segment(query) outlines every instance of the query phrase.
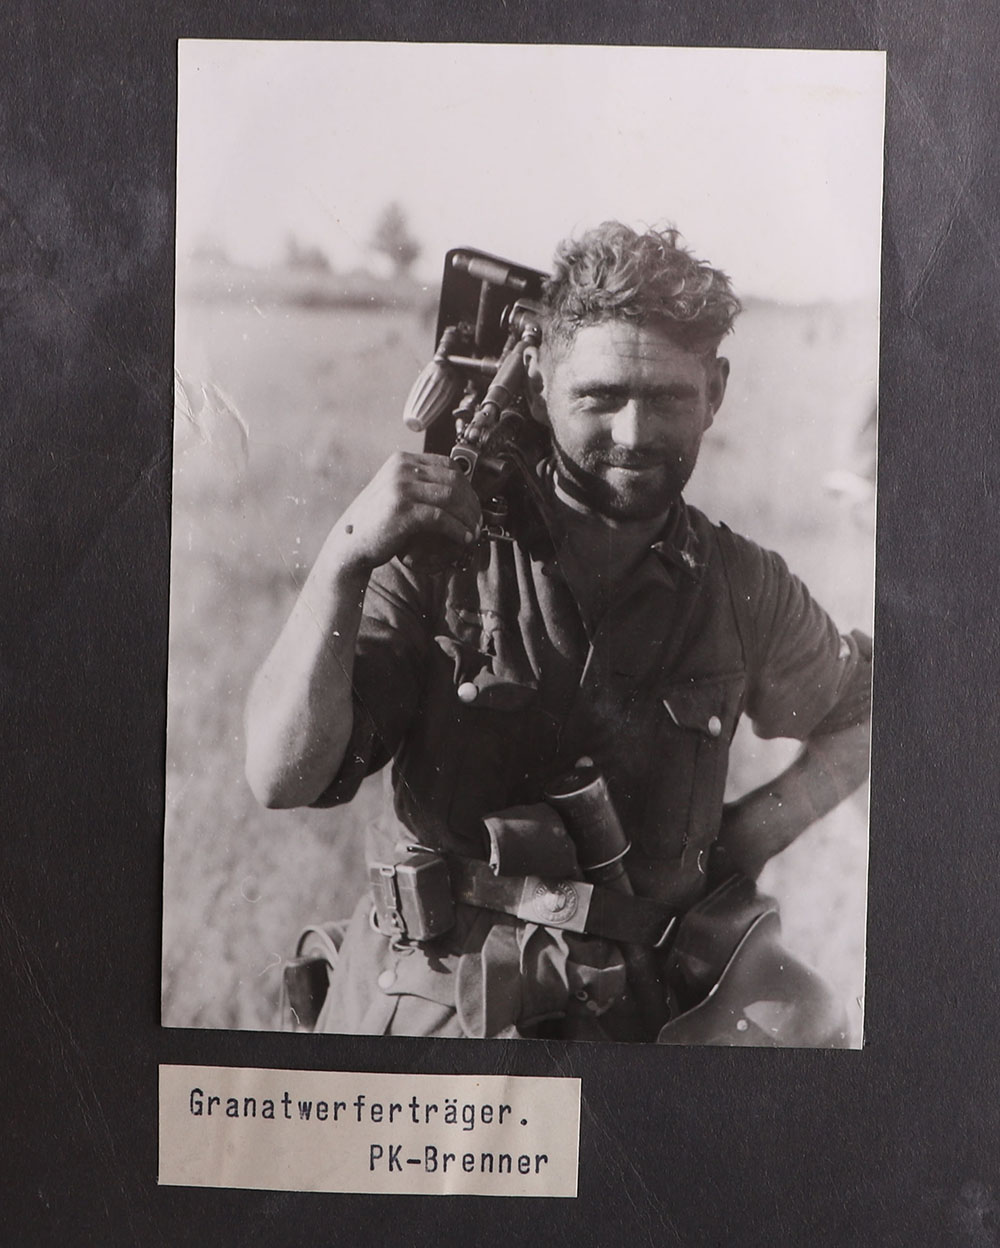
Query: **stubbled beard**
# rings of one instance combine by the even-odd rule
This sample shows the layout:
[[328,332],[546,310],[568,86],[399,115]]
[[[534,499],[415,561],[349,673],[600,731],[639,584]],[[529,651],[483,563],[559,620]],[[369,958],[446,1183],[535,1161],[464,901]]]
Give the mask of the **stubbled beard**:
[[[594,511],[611,519],[622,520],[636,520],[651,519],[664,513],[679,498],[693,470],[693,464],[687,465],[684,461],[654,460],[614,446],[592,456],[590,464],[573,460],[553,437],[553,451],[561,479],[570,494]],[[631,488],[615,485],[600,475],[599,468],[652,467],[660,468],[657,484],[648,478],[634,480]]]

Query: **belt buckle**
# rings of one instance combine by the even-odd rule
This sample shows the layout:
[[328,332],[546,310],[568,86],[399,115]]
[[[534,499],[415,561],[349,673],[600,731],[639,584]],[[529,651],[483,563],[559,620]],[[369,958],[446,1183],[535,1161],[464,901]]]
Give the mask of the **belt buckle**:
[[583,881],[565,880],[547,880],[537,876],[526,876],[515,916],[521,920],[543,926],[584,933],[593,893],[593,885]]

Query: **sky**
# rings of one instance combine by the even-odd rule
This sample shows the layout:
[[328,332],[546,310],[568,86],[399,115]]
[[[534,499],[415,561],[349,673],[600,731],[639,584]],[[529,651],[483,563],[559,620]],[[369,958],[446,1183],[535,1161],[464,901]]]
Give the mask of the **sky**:
[[179,47],[177,255],[202,242],[217,242],[237,262],[262,265],[281,259],[289,236],[323,249],[338,270],[370,265],[372,226],[387,203],[398,200],[423,250],[414,272],[428,283],[439,276],[445,251],[464,244],[547,270],[557,240],[611,217],[634,224],[675,225],[698,256],[729,272],[739,294],[793,301],[874,299],[878,295],[885,61],[882,53],[600,47],[183,40]]

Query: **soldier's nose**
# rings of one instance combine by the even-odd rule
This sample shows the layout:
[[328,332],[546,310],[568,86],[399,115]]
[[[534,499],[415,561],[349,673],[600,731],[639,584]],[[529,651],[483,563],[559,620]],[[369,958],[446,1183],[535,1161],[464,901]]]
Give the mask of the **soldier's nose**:
[[633,400],[622,406],[616,413],[612,428],[612,436],[615,443],[621,447],[636,448],[649,444],[652,433],[650,415],[647,405]]

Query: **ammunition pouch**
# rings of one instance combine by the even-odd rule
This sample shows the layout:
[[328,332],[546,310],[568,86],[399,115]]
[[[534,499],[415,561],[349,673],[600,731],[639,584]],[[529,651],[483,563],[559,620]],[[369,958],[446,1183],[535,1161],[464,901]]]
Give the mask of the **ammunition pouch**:
[[449,931],[455,924],[455,912],[448,866],[442,857],[432,852],[417,849],[405,858],[386,864],[373,864],[368,868],[373,900],[372,921],[377,930],[396,943],[427,942]]
[[486,816],[483,821],[489,840],[490,851],[489,866],[495,876],[536,875],[547,878],[576,877],[580,875],[576,848],[559,814],[546,801],[532,805],[513,807]]

